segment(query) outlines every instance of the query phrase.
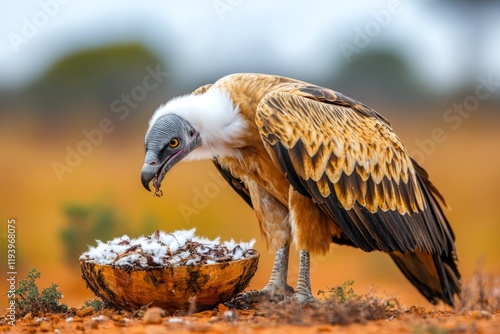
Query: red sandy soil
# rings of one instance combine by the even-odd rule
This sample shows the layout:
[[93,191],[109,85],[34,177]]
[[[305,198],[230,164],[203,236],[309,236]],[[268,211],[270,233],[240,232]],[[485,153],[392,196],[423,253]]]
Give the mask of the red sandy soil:
[[467,311],[461,312],[441,311],[430,308],[411,308],[400,312],[385,319],[372,321],[350,322],[346,324],[331,324],[312,321],[307,321],[303,324],[289,324],[287,319],[279,319],[273,316],[268,317],[266,313],[258,310],[227,310],[224,306],[220,306],[218,310],[212,310],[195,313],[189,316],[166,316],[156,308],[148,309],[143,315],[117,311],[105,310],[96,313],[90,308],[79,309],[74,316],[66,315],[46,314],[40,317],[34,317],[30,315],[16,322],[16,326],[2,325],[0,331],[10,333],[27,333],[50,332],[73,333],[89,332],[110,333],[157,333],[171,331],[178,333],[217,333],[240,332],[277,333],[316,333],[325,332],[348,333],[500,333],[500,311],[491,312],[485,311]]
[[89,307],[78,309],[72,308],[64,314],[39,314],[35,316],[30,313],[17,319],[14,326],[9,325],[5,314],[0,316],[0,332],[11,333],[30,333],[49,332],[72,333],[159,333],[171,331],[178,333],[272,333],[320,333],[324,332],[347,333],[428,333],[434,334],[449,333],[500,333],[500,277],[487,276],[483,274],[477,274],[463,286],[462,295],[454,310],[449,307],[441,305],[434,307],[404,307],[397,299],[376,297],[372,295],[352,297],[342,302],[331,297],[325,301],[307,306],[300,306],[293,302],[277,304],[273,303],[253,304],[246,310],[229,308],[222,304],[211,310],[199,312],[179,312],[169,314],[157,307],[143,309],[133,312],[111,309],[96,311]]

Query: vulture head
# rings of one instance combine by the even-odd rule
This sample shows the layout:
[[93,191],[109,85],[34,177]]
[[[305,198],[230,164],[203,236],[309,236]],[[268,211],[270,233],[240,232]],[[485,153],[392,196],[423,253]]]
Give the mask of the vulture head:
[[144,187],[150,191],[150,182],[154,179],[153,186],[158,189],[167,172],[177,163],[182,160],[211,160],[217,157],[240,156],[236,149],[246,144],[242,138],[245,134],[248,123],[239,113],[239,107],[235,105],[227,92],[219,89],[211,89],[202,94],[191,94],[172,99],[157,109],[151,118],[145,139],[146,156],[141,174],[141,180]]
[[145,142],[146,154],[144,164],[141,173],[141,180],[144,187],[150,192],[150,182],[154,179],[153,187],[158,188],[166,174],[174,165],[180,161],[201,144],[201,140],[199,132],[187,121],[178,115],[172,114],[166,114],[156,119],[151,125],[146,135]]

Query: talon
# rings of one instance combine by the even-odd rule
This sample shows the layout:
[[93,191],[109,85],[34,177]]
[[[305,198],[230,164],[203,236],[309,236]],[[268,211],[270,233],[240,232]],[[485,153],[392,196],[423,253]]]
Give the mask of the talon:
[[250,290],[250,291],[239,294],[236,298],[238,300],[244,301],[248,303],[252,303],[259,302],[262,297],[262,292],[257,290]]
[[252,307],[251,306],[249,302],[240,298],[237,297],[233,299],[222,304],[231,309],[248,310]]

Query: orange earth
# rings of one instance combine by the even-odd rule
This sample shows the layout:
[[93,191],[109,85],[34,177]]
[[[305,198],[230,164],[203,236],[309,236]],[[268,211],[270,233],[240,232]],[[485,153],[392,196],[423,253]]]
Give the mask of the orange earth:
[[35,316],[30,313],[16,320],[15,326],[10,326],[5,314],[0,317],[0,332],[13,333],[30,333],[49,332],[72,333],[92,332],[97,333],[158,333],[172,331],[179,333],[226,333],[230,332],[245,333],[319,333],[323,332],[346,333],[500,333],[500,277],[477,274],[463,286],[462,299],[458,301],[455,310],[441,305],[430,307],[404,307],[396,298],[382,298],[371,295],[360,296],[355,294],[347,294],[347,300],[340,301],[337,295],[329,295],[325,301],[303,307],[292,302],[277,304],[272,303],[252,304],[249,309],[236,309],[234,304],[225,305],[221,304],[211,310],[199,312],[180,312],[168,313],[158,307],[144,308],[133,312],[113,309],[105,309],[97,312],[90,307],[78,309],[72,308],[64,314],[40,314]]
[[[21,320],[17,321],[15,327],[4,325],[0,326],[0,332],[17,333],[57,332],[66,333],[96,332],[105,333],[157,333],[171,331],[178,333],[219,333],[236,332],[245,333],[249,332],[268,333],[315,333],[324,332],[347,333],[498,333],[500,329],[500,311],[491,312],[483,311],[467,311],[463,312],[441,311],[431,308],[409,308],[385,319],[371,321],[351,322],[344,324],[328,324],[328,322],[316,321],[308,316],[306,321],[302,324],[288,323],[292,319],[288,318],[279,319],[275,316],[268,317],[265,312],[254,310],[224,310],[223,306],[217,310],[205,311],[186,316],[165,316],[154,307],[144,313],[147,317],[138,313],[123,312],[107,310],[95,312],[87,308],[76,311],[74,315],[65,315],[47,314],[35,318],[30,315]],[[296,322],[300,322],[300,314],[296,314]]]

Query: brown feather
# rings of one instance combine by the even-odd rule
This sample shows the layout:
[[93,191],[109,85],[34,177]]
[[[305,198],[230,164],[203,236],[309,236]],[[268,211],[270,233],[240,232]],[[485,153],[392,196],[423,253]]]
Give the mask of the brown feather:
[[204,93],[213,85],[211,84],[208,84],[204,85],[198,88],[190,94],[195,95],[199,95]]
[[[323,173],[327,174],[330,180],[335,186],[336,193],[344,208],[349,210],[357,199],[356,188],[345,187],[343,178],[347,178],[353,173],[361,172],[361,180],[367,179],[368,174],[373,181],[370,185],[370,196],[364,200],[370,211],[396,209],[402,214],[421,211],[423,207],[422,195],[413,178],[404,173],[406,169],[414,174],[413,166],[405,149],[389,127],[375,118],[368,118],[345,107],[323,103],[284,92],[270,93],[260,104],[257,116],[257,124],[261,123],[261,134],[265,139],[268,133],[274,133],[288,149],[294,148],[299,140],[303,156],[300,160],[296,153],[292,159],[293,164],[297,169],[298,175],[305,179],[318,180]],[[412,191],[412,196],[403,190],[401,196],[387,200],[381,182],[385,178],[396,184],[405,183]],[[330,157],[330,161],[324,161],[325,157]],[[324,150],[330,146],[330,153]],[[331,164],[332,168],[328,168],[327,164]],[[323,149],[319,151],[323,142]],[[312,163],[317,160],[321,163]]]

